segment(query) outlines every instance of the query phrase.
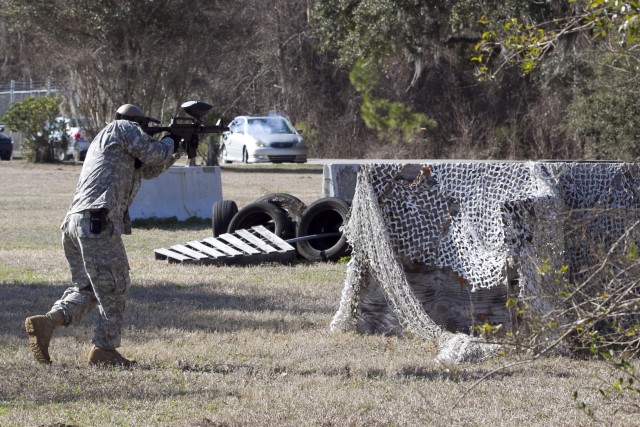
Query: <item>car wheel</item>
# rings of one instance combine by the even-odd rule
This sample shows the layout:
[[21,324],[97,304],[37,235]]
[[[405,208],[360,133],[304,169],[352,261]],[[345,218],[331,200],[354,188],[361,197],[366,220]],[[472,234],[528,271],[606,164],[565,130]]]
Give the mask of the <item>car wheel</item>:
[[214,203],[212,207],[212,226],[213,236],[216,237],[227,232],[230,223],[232,219],[238,211],[237,204],[231,200],[223,200]]
[[249,229],[254,226],[262,225],[274,234],[281,238],[285,236],[285,231],[290,227],[285,212],[276,206],[265,202],[252,203],[239,210],[234,216],[229,224],[228,233],[232,233],[240,229]]
[[62,162],[68,159],[67,158],[66,151],[60,148],[54,150],[54,154],[56,159],[61,162]]
[[9,155],[0,155],[0,160],[4,161],[8,161],[11,160],[11,156]]
[[305,203],[298,198],[290,194],[284,193],[272,193],[259,198],[254,202],[266,202],[274,205],[285,211],[292,226],[291,230],[288,230],[287,234],[287,238],[295,236],[295,225],[300,222],[303,214],[307,207]]
[[311,261],[335,261],[351,252],[346,239],[340,228],[348,218],[349,204],[340,198],[328,197],[318,200],[310,205],[305,211],[297,227],[296,234],[297,238],[328,233],[340,233],[336,236],[329,236],[296,242],[297,251],[304,258]]

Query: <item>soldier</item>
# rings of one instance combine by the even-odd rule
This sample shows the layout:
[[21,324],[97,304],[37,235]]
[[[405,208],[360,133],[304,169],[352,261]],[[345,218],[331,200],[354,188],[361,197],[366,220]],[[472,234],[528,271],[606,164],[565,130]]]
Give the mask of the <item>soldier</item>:
[[157,141],[145,132],[150,121],[159,122],[145,115],[143,110],[133,104],[126,104],[117,109],[114,121],[107,125],[96,137],[91,144],[84,162],[74,197],[61,227],[63,248],[70,268],[72,284],[46,314],[28,317],[25,321],[25,328],[29,337],[29,347],[39,363],[51,364],[48,348],[54,331],[60,325],[68,326],[80,320],[97,306],[99,311],[99,318],[92,339],[93,346],[88,355],[88,364],[104,364],[131,367],[136,361],[125,358],[116,350],[120,346],[123,315],[130,283],[128,260],[121,236],[122,232],[130,235],[131,227],[128,210],[140,186],[141,178],[149,179],[159,175],[173,164],[181,154],[180,138],[172,135]]

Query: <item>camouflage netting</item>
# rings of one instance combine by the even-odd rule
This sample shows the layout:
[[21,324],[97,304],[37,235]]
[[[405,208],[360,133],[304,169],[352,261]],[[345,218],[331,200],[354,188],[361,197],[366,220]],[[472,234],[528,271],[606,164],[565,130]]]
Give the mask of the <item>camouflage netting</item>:
[[[339,308],[330,326],[335,331],[356,330],[360,290],[371,279],[378,283],[403,329],[426,339],[438,340],[441,348],[440,360],[460,361],[478,359],[490,354],[494,349],[469,345],[470,340],[452,336],[430,318],[410,287],[405,270],[407,265],[426,265],[441,269],[450,268],[477,292],[507,283],[515,271],[519,284],[519,296],[528,299],[535,310],[543,314],[550,303],[544,296],[552,293],[554,284],[540,275],[540,268],[555,269],[567,264],[574,280],[579,280],[583,270],[598,261],[590,250],[594,243],[609,246],[622,235],[630,243],[637,241],[640,236],[624,233],[637,220],[640,206],[640,169],[637,164],[593,162],[467,162],[455,163],[440,162],[427,165],[371,164],[360,166],[350,217],[343,229],[353,250]],[[574,234],[568,229],[580,222],[589,233]],[[457,355],[452,349],[451,342],[465,342]]]

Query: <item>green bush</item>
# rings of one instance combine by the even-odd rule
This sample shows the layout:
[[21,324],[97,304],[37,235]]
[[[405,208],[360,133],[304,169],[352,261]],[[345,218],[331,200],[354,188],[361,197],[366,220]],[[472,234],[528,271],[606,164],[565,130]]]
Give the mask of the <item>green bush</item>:
[[635,62],[629,64],[623,61],[605,61],[601,58],[593,62],[594,76],[573,100],[568,109],[567,120],[568,127],[577,134],[582,142],[584,158],[635,161],[640,160],[640,104],[640,98],[637,93],[640,89],[640,81],[636,76],[637,71]]
[[62,101],[59,97],[44,96],[35,98],[31,97],[12,104],[2,119],[10,130],[23,133],[25,140],[22,151],[26,151],[26,158],[33,162],[51,162],[54,158],[54,142],[50,137],[53,132],[60,132],[64,134],[66,125],[56,120],[59,115],[59,106]]

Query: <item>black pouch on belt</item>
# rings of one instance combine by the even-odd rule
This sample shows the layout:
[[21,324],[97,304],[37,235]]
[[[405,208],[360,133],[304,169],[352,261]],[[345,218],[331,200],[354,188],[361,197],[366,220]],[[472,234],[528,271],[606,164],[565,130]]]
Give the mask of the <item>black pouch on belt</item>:
[[104,226],[106,222],[108,210],[106,209],[101,209],[97,210],[90,210],[90,229],[91,233],[98,234],[102,231]]

